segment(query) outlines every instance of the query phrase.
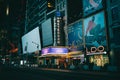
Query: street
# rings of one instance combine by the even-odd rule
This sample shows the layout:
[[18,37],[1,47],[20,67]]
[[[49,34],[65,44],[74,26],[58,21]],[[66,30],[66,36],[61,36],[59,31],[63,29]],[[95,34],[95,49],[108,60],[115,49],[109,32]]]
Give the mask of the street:
[[7,68],[3,69],[0,73],[0,80],[119,80],[120,76],[119,78],[119,74],[115,73],[117,74],[105,72],[104,73],[100,72],[96,72],[82,71],[81,72],[79,71],[63,70],[55,69],[46,69],[34,68],[36,69],[30,68],[32,69],[28,68]]

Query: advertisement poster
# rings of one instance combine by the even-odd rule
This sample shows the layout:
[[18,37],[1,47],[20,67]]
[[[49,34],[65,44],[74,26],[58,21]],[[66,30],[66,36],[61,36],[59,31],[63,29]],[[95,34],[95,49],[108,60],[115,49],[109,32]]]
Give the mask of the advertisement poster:
[[104,46],[102,47],[106,48],[106,31],[105,26],[106,28],[105,24],[105,20],[104,13],[103,11],[99,13],[89,17],[85,19],[84,20],[83,25],[84,23],[84,34],[86,46],[88,50],[91,50],[91,47],[96,47],[96,49],[100,46]]
[[80,46],[83,44],[83,34],[82,21],[77,21],[79,22],[76,22],[68,26],[68,45],[73,46],[82,47],[84,46]]
[[85,16],[94,12],[103,8],[103,0],[83,0],[83,6],[84,16]]

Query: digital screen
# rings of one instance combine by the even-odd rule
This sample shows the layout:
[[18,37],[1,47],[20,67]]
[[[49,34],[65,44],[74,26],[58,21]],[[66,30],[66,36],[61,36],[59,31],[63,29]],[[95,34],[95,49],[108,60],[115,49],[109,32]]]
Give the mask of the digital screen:
[[[84,23],[84,33],[86,46],[90,51],[91,47],[94,47],[98,48],[100,46],[104,46],[102,47],[106,48],[106,31],[105,26],[106,28],[105,24],[106,26],[105,21],[104,12],[103,11],[99,13],[89,17],[85,19],[84,20],[83,25]],[[92,48],[94,49],[96,48]]]
[[66,48],[50,48],[50,53],[68,53],[68,49]]
[[43,23],[42,24],[42,35],[43,47],[50,45],[53,43],[53,39],[52,32],[52,27],[51,18],[47,20]]
[[49,49],[51,48],[45,48],[43,49],[42,50],[42,55],[45,55],[50,53]]
[[66,48],[44,48],[46,49],[42,49],[42,55],[51,54],[67,54],[68,53],[68,49]]
[[83,0],[83,8],[84,16],[85,16],[94,12],[103,8],[103,0]]
[[83,34],[82,21],[80,20],[68,26],[68,45],[73,46],[77,46],[77,47],[81,45],[82,43],[83,45]]
[[39,27],[36,27],[36,28],[29,32],[23,36],[22,37],[22,46],[23,54],[27,53],[31,53],[37,51],[37,50],[41,50],[41,42],[40,44],[41,41],[40,40]]

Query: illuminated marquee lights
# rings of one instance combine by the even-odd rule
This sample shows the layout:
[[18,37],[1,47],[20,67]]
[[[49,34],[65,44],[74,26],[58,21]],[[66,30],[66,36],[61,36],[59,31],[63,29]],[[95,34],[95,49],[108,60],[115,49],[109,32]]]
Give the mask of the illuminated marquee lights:
[[90,51],[89,52],[87,48],[86,47],[86,52],[89,53],[102,52],[104,51],[104,46],[99,46],[98,48],[96,47],[91,47]]
[[98,50],[97,49],[96,47],[91,47],[91,52],[94,53]]
[[53,54],[67,54],[68,53],[68,49],[66,48],[44,48],[46,49],[42,49],[42,55]]
[[57,33],[57,43],[60,44],[60,28],[59,30],[60,26],[60,24],[61,20],[60,22],[61,18],[60,16],[57,16],[56,21]]

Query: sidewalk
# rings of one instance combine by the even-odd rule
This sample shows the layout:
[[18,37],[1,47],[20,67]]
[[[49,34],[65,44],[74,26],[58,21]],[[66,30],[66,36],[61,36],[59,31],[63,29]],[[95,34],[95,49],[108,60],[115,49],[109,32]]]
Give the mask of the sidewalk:
[[[101,71],[97,71],[83,70],[76,70],[62,69],[48,68],[38,68],[40,67],[35,68],[29,67],[29,69],[30,69],[34,70],[32,69],[36,70],[40,70],[49,71],[62,72],[69,73],[82,74],[90,75],[94,75],[107,76],[105,77],[110,76],[111,76],[120,78],[120,72],[113,72]],[[28,67],[26,68],[28,69]]]
[[[29,72],[37,71],[38,71],[38,72],[43,70],[44,71],[58,72],[64,73],[77,74],[81,74],[79,75],[83,74],[88,75],[94,76],[92,75],[97,76],[98,76],[98,75],[102,77],[111,77],[120,78],[120,72],[109,72],[105,71],[107,72],[103,71],[97,71],[83,70],[76,70],[62,69],[48,68],[32,67],[8,67],[11,69],[19,71],[19,70],[28,71],[28,72],[31,71]],[[8,69],[7,67],[6,69]]]

